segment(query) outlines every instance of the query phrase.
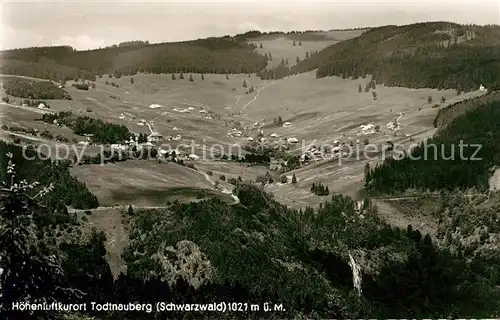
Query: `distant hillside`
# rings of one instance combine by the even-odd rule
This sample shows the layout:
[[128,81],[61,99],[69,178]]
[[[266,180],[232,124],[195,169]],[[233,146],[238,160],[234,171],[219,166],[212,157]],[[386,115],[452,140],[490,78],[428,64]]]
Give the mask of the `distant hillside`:
[[312,54],[309,58],[298,63],[295,70],[301,72],[317,69],[317,78],[329,76],[356,77],[373,74],[377,83],[393,86],[400,86],[416,88],[429,87],[442,89],[453,88],[469,91],[478,88],[481,83],[488,87],[500,85],[500,27],[496,26],[466,26],[444,22],[433,22],[399,26],[387,26],[371,29],[358,37],[344,41]]
[[251,73],[259,71],[266,66],[267,59],[254,51],[255,46],[247,43],[243,35],[233,37],[210,38],[184,42],[172,43],[150,44],[137,41],[107,48],[87,51],[77,51],[68,46],[50,47],[39,47],[4,51],[0,52],[0,72],[6,74],[12,74],[56,80],[63,79],[68,80],[77,78],[90,80],[94,80],[96,76],[108,73],[118,76],[140,72],[153,73],[191,72],[202,73]]
[[[464,190],[474,187],[485,191],[488,187],[489,179],[492,174],[491,168],[500,165],[500,146],[498,142],[500,138],[500,125],[497,119],[500,117],[500,102],[498,94],[491,94],[491,99],[483,98],[484,104],[467,110],[459,111],[464,113],[455,117],[453,121],[439,132],[434,138],[428,140],[426,144],[422,144],[411,152],[412,157],[407,156],[400,160],[389,157],[383,163],[366,174],[365,183],[367,190],[374,192],[388,193],[403,192],[408,189],[427,190],[451,190],[460,189]],[[449,117],[455,116],[450,112]]]
[[478,107],[482,106],[488,102],[495,101],[500,101],[500,92],[492,92],[483,96],[462,101],[457,102],[440,109],[434,121],[434,127],[440,130],[444,130],[448,124],[452,123],[454,119],[464,114],[468,111],[472,110]]

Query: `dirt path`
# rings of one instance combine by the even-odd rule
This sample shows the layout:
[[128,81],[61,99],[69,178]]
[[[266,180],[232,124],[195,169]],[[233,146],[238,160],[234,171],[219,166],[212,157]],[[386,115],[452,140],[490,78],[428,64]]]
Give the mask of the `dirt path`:
[[24,110],[29,111],[40,114],[54,114],[55,112],[45,109],[40,109],[36,107],[29,107],[18,105],[11,104],[5,103],[0,103],[0,106],[4,106],[8,107],[21,109]]
[[[78,209],[68,208],[68,212],[71,213],[83,213],[87,211],[95,212],[111,210],[118,210],[123,209],[121,210],[126,210],[128,209],[128,205],[120,205],[118,206],[103,206],[91,209]],[[132,206],[134,210],[135,209],[141,209],[145,210],[154,209],[164,209],[169,207],[167,206]]]
[[109,106],[95,99],[90,97],[86,97],[86,99],[93,102],[103,108],[108,110],[109,111],[113,111],[113,109]]
[[[16,75],[4,74],[0,74],[0,77],[10,77],[24,79],[36,81],[43,82],[49,82],[49,80],[45,79],[36,78],[24,76]],[[55,82],[53,83],[57,83],[59,82]]]
[[[225,188],[219,191],[221,192],[221,193],[230,195],[234,200],[235,202],[234,201],[233,205],[240,203],[240,201],[238,197],[232,193],[233,192]],[[202,174],[209,183],[211,183],[215,190],[215,182],[213,182],[210,176],[207,173],[196,171]]]
[[261,91],[265,89],[267,87],[276,82],[274,81],[271,82],[266,84],[259,89],[257,91],[255,95],[252,100],[251,100],[244,105],[241,109],[239,113],[241,115],[242,115],[245,109],[254,102],[255,102],[258,97],[259,96]]

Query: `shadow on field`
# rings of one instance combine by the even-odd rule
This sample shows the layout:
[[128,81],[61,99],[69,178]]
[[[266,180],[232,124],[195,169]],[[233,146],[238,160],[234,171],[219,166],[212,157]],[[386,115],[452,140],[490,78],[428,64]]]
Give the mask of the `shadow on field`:
[[165,205],[169,201],[177,200],[183,202],[185,202],[215,197],[223,201],[230,203],[235,202],[229,195],[219,193],[212,190],[204,189],[193,187],[176,187],[160,189],[161,188],[145,188],[127,187],[111,191],[112,195],[110,200],[114,202],[138,205],[145,205],[158,206]]

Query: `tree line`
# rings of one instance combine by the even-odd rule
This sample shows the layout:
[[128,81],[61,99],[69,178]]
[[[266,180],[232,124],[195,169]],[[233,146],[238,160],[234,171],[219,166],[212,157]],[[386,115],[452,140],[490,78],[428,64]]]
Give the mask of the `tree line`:
[[500,165],[500,150],[497,142],[500,137],[500,126],[496,120],[500,113],[500,100],[495,100],[470,110],[458,116],[435,136],[401,157],[389,157],[380,165],[365,173],[365,188],[372,192],[392,193],[404,191],[408,189],[433,190],[447,189],[445,190],[464,189],[475,187],[484,190],[488,189],[491,168]]
[[[0,265],[3,270],[0,279],[4,295],[0,296],[0,316],[4,319],[22,319],[60,318],[62,314],[43,310],[30,314],[13,312],[10,308],[14,302],[29,298],[31,302],[47,301],[74,302],[154,303],[160,300],[181,304],[226,301],[260,303],[261,309],[252,315],[268,318],[276,315],[262,312],[262,302],[283,303],[285,309],[280,315],[287,318],[347,318],[386,317],[413,318],[471,316],[488,318],[499,311],[499,296],[488,274],[491,270],[478,269],[466,251],[455,253],[446,247],[436,245],[429,235],[423,235],[410,227],[403,229],[391,227],[380,219],[374,206],[366,200],[359,212],[352,198],[335,194],[317,209],[296,210],[280,204],[258,187],[239,183],[234,191],[242,203],[233,206],[217,199],[188,203],[173,202],[167,209],[135,211],[130,209],[124,215],[131,220],[130,240],[122,256],[128,269],[114,280],[106,258],[106,234],[95,231],[85,234],[80,231],[86,220],[73,214],[41,206],[27,188],[20,191],[2,189],[0,223],[5,233],[0,233]],[[353,253],[358,263],[363,263],[361,296],[353,290],[352,272],[348,264],[348,255]],[[102,319],[128,318],[129,312],[86,312],[65,314],[72,317],[96,316]],[[151,313],[137,312],[132,315],[134,319],[164,319],[173,317],[171,313]],[[356,252],[370,252],[367,257],[373,264],[364,264]],[[216,314],[223,319],[226,314]]]
[[9,78],[4,81],[3,87],[6,93],[13,96],[22,98],[35,99],[70,99],[69,94],[52,83],[47,81],[32,81],[24,79]]
[[480,84],[499,90],[500,80],[496,72],[500,65],[500,51],[498,43],[499,28],[494,26],[466,26],[442,22],[427,22],[401,26],[388,26],[371,29],[358,37],[337,43],[311,55],[310,59],[299,62],[296,68],[297,72],[302,72],[317,69],[316,77],[337,76],[356,79],[371,73],[376,82],[391,86],[401,86],[415,88],[428,87],[442,89],[457,89],[461,91],[477,90]]
[[133,136],[132,134],[125,125],[121,125],[105,122],[100,119],[92,118],[88,116],[79,116],[75,115],[71,112],[60,112],[56,114],[44,114],[42,117],[42,121],[53,124],[55,120],[59,124],[64,125],[72,129],[75,134],[82,135],[92,134],[91,138],[93,142],[101,144],[114,144],[128,141]]
[[137,73],[178,73],[182,72],[195,73],[250,73],[257,72],[264,68],[267,62],[266,58],[254,51],[255,45],[247,43],[246,38],[238,37],[214,37],[205,39],[173,43],[129,45],[125,45],[86,51],[77,51],[68,46],[52,47],[39,47],[2,51],[0,55],[0,71],[5,74],[14,74],[54,80],[82,79],[95,81],[96,77],[107,73],[118,77],[122,75],[133,75]]
[[316,195],[321,196],[326,196],[330,194],[328,186],[324,186],[323,184],[319,183],[313,183],[310,189],[310,191]]

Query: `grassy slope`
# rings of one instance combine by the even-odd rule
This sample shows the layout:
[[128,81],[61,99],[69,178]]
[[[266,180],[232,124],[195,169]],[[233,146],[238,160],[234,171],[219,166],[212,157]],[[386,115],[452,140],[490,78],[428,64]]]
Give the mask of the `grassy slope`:
[[[263,55],[271,53],[273,59],[268,61],[267,68],[277,67],[280,63],[282,59],[288,60],[287,66],[291,67],[295,65],[297,57],[301,60],[306,59],[306,52],[313,53],[333,44],[352,38],[354,38],[362,34],[363,30],[348,30],[346,31],[312,32],[302,33],[276,34],[264,35],[254,38],[248,38],[249,42],[253,43],[257,46],[256,51]],[[296,45],[293,45],[294,40]],[[262,43],[262,48],[259,47]],[[301,45],[298,44],[300,40]]]

